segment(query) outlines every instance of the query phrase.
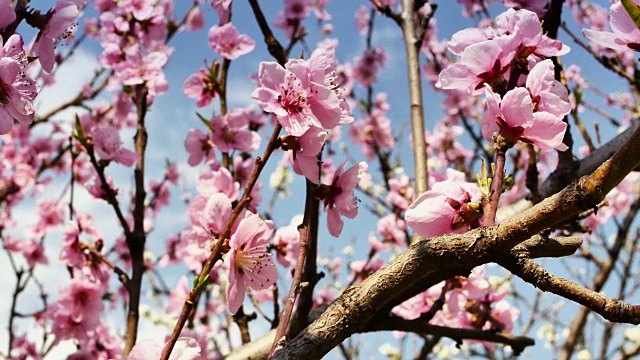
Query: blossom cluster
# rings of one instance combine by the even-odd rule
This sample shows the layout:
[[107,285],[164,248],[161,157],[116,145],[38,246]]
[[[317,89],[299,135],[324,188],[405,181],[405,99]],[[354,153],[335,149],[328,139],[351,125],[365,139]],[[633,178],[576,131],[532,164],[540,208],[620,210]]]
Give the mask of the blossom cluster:
[[541,23],[537,15],[529,10],[517,10],[509,9],[495,19],[496,28],[469,28],[454,34],[448,45],[449,51],[461,57],[458,62],[447,67],[440,74],[436,86],[442,89],[463,90],[476,95],[485,92],[488,109],[483,119],[482,127],[485,140],[496,141],[494,134],[501,134],[500,146],[512,147],[518,140],[534,144],[542,149],[552,149],[565,150],[566,146],[562,142],[566,128],[563,118],[570,112],[567,89],[555,79],[553,62],[544,58],[566,54],[570,49],[561,42],[550,38],[543,34]]

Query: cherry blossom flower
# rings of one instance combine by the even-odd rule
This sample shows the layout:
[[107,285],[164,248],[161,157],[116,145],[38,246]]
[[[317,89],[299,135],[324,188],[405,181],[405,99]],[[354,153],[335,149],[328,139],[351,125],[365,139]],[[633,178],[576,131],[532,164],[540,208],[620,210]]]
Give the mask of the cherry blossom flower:
[[[196,339],[189,337],[182,337],[178,338],[170,355],[168,360],[198,360],[202,359],[202,350]],[[164,346],[151,339],[142,339],[136,343],[127,357],[125,357],[125,360],[141,360],[158,359],[161,357]]]
[[455,89],[464,90],[474,95],[480,95],[486,83],[496,92],[501,93],[506,92],[507,81],[511,81],[510,77],[515,76],[514,80],[519,84],[523,74],[527,74],[533,65],[547,57],[564,55],[570,50],[568,46],[543,34],[541,22],[536,14],[528,10],[519,10],[509,9],[495,18],[496,30],[471,28],[463,30],[453,35],[452,40],[449,44],[449,50],[455,54],[462,55],[459,61],[445,68],[439,75],[436,87],[443,89]]
[[0,108],[0,135],[8,133],[12,129],[14,119],[22,124],[27,125],[33,121],[35,114],[35,109],[31,101],[36,97],[39,90],[37,84],[25,74],[26,68],[28,64],[25,52],[23,48],[23,41],[20,35],[14,34],[6,40],[0,52],[0,80],[3,91],[3,97]]
[[239,190],[240,186],[238,182],[236,182],[231,173],[225,167],[220,167],[218,170],[202,172],[199,176],[196,186],[199,194],[207,196],[207,197],[214,194],[223,194],[227,196],[230,201],[235,201],[239,195]]
[[36,347],[35,343],[30,341],[25,334],[25,335],[16,336],[13,340],[11,344],[10,359],[27,359],[40,360],[41,358],[40,353]]
[[186,22],[186,26],[188,30],[194,32],[199,30],[204,27],[204,14],[199,7],[194,7],[188,15]]
[[536,145],[542,150],[557,149],[564,152],[568,147],[562,143],[567,124],[552,113],[541,111],[533,112],[533,102],[527,89],[519,87],[507,92],[503,99],[487,87],[486,94],[488,107],[483,119],[482,128],[483,135],[488,141],[493,141],[493,134],[498,133],[506,142],[506,146],[511,147],[519,140]]
[[[610,25],[613,32],[590,30],[592,29],[584,29],[583,33],[589,40],[598,45],[618,51],[625,51],[631,49],[635,51],[640,51],[640,30],[624,7],[621,1],[617,1],[610,5]],[[637,0],[632,2],[638,6],[639,1]]]
[[365,279],[370,275],[383,267],[385,262],[379,256],[375,255],[373,258],[366,260],[362,260],[352,261],[349,266],[351,272],[349,276],[351,282],[356,280],[361,281]]
[[468,17],[472,16],[472,15],[481,11],[482,11],[483,6],[487,6],[491,5],[492,1],[493,0],[490,0],[486,1],[486,5],[485,5],[483,0],[457,0],[458,3],[462,3],[464,6],[463,12],[463,16]]
[[387,195],[387,200],[393,205],[403,211],[407,209],[410,204],[414,199],[415,195],[414,190],[409,178],[406,174],[402,173],[394,177],[389,180],[389,185],[390,189]]
[[326,45],[320,46],[312,54],[309,61],[299,59],[287,61],[284,68],[274,62],[261,62],[258,77],[259,87],[253,92],[252,97],[257,100],[261,108],[265,111],[274,114],[279,122],[290,135],[300,136],[312,126],[324,129],[332,129],[338,125],[354,121],[349,112],[349,108],[340,91],[333,82],[335,67],[335,46]]
[[48,264],[48,260],[45,254],[43,244],[34,240],[30,240],[22,244],[21,251],[27,261],[29,268],[33,268],[37,264]]
[[328,133],[324,130],[316,127],[312,127],[299,137],[292,137],[288,138],[287,148],[293,150],[293,169],[298,175],[303,175],[313,183],[319,184],[320,170],[317,156],[321,151]]
[[145,84],[149,90],[150,100],[156,96],[165,93],[168,89],[168,84],[163,69],[169,58],[170,49],[164,49],[150,52],[145,54],[139,45],[129,47],[125,51],[125,60],[118,63],[113,66],[115,71],[114,80],[122,84],[132,86]]
[[255,43],[248,35],[240,34],[232,23],[227,23],[223,25],[215,25],[210,28],[208,35],[209,46],[219,55],[229,60],[233,60],[252,51],[255,47]]
[[188,163],[191,166],[195,166],[199,164],[204,158],[213,156],[214,152],[212,150],[214,145],[208,134],[203,133],[200,129],[190,129],[185,140],[185,148],[189,154]]
[[489,84],[493,88],[501,88],[505,81],[505,74],[509,68],[514,55],[510,39],[502,38],[477,43],[465,47],[459,62],[457,62],[443,70],[438,77],[438,81],[435,86],[442,89],[460,89],[465,90],[474,95],[480,94],[485,84]]
[[519,9],[526,9],[535,13],[541,18],[546,13],[547,9],[547,5],[549,4],[549,0],[501,0],[504,4],[506,6],[510,8]]
[[313,6],[310,0],[284,0],[284,11],[286,19],[292,19],[303,20],[307,18],[310,14],[313,9]]
[[357,166],[353,166],[345,171],[346,159],[336,171],[328,184],[322,184],[319,189],[320,196],[324,204],[324,208],[327,213],[327,225],[330,234],[335,237],[339,237],[345,222],[341,219],[341,215],[352,219],[356,217],[358,212],[357,200],[354,194],[354,190],[357,185],[363,173],[367,171],[368,167],[367,163],[361,161]]
[[376,104],[383,106],[374,106],[373,110],[362,119],[356,121],[350,125],[349,131],[349,135],[355,144],[362,144],[362,151],[369,160],[373,160],[376,156],[376,151],[374,147],[383,151],[391,150],[395,144],[391,122],[387,115],[389,105],[386,100],[386,93],[378,93],[376,96]]
[[41,28],[30,51],[31,56],[38,57],[40,63],[46,72],[52,72],[55,61],[55,44],[60,35],[69,41],[72,37],[74,28],[72,26],[80,14],[80,9],[84,6],[85,0],[58,0],[54,8],[47,13],[48,20],[45,26]]
[[101,160],[112,160],[129,167],[135,164],[139,157],[136,153],[130,150],[122,148],[122,142],[118,131],[119,130],[112,126],[101,126],[92,128],[92,136],[95,150]]
[[430,189],[418,197],[409,207],[405,213],[406,224],[422,237],[427,238],[454,233],[462,233],[477,225],[481,214],[479,201],[482,195],[476,184],[459,181],[456,177],[465,175],[457,171],[448,169],[448,180],[435,183]]
[[358,82],[363,87],[368,87],[377,81],[377,74],[380,69],[384,67],[388,59],[388,55],[381,47],[371,49],[367,49],[361,57],[356,58],[354,62],[353,73],[354,80]]
[[104,290],[103,286],[90,280],[88,277],[76,276],[71,279],[69,286],[60,290],[56,303],[50,305],[47,312],[52,321],[52,331],[58,340],[73,339],[85,340],[92,336],[93,333],[100,323],[100,316],[104,308],[102,297]]
[[362,4],[355,12],[355,25],[358,30],[360,36],[366,35],[369,29],[370,15],[370,11],[368,7]]
[[148,20],[153,15],[155,6],[153,2],[146,0],[122,0],[118,5],[121,10],[128,13],[131,13],[136,20],[143,21]]
[[165,310],[168,314],[174,314],[180,311],[185,301],[188,297],[190,290],[188,280],[186,276],[182,276],[179,280],[177,285],[170,292],[169,297],[169,301]]
[[383,243],[389,243],[394,244],[398,246],[406,246],[406,236],[405,231],[406,227],[405,220],[398,218],[396,214],[389,214],[379,219],[377,226],[377,230],[378,234],[382,239]]
[[393,308],[391,313],[408,320],[414,320],[419,318],[423,314],[428,312],[431,307],[439,297],[446,282],[443,281],[418,294]]
[[297,228],[301,221],[296,222],[294,217],[290,225],[282,226],[276,230],[273,238],[272,245],[276,252],[276,259],[282,266],[286,268],[295,266],[299,250],[300,240],[299,232]]
[[257,214],[246,212],[244,217],[239,221],[237,230],[232,234],[229,241],[230,251],[225,255],[224,263],[229,269],[229,282],[226,290],[228,307],[231,313],[235,314],[243,303],[245,291],[245,285],[254,290],[264,289],[274,284],[278,277],[277,271],[272,261],[271,256],[266,249],[274,229],[274,222],[262,220]]
[[249,123],[250,119],[248,115],[252,112],[250,109],[233,109],[223,116],[219,116],[212,120],[212,141],[221,152],[228,152],[234,150],[249,152],[256,150],[260,145],[260,137],[256,132],[249,130]]
[[14,22],[16,18],[16,14],[14,9],[11,4],[11,0],[0,0],[0,29],[4,29],[10,24]]
[[216,11],[218,15],[219,19],[219,25],[223,25],[229,22],[230,14],[230,9],[232,0],[212,0],[211,5]]
[[[190,207],[189,212],[191,217],[198,215],[198,223],[206,232],[211,237],[218,237],[222,232],[227,223],[230,218],[233,211],[231,201],[223,194],[216,193],[207,198],[200,212],[191,207]],[[194,200],[195,204],[199,204],[195,200]]]

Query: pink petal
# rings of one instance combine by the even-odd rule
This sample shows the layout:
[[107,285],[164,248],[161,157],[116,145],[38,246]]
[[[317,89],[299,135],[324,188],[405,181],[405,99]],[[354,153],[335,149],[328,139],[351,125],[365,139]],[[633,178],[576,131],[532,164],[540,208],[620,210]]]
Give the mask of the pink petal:
[[340,214],[337,209],[333,208],[329,208],[327,211],[327,224],[329,232],[332,236],[338,238],[344,226],[344,221],[341,219]]

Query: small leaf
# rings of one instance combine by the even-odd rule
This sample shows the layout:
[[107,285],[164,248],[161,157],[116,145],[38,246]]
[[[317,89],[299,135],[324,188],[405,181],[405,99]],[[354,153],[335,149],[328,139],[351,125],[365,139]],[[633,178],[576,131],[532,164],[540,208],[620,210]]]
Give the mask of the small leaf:
[[640,7],[631,0],[621,0],[623,6],[637,27],[640,29]]
[[200,113],[196,112],[196,114],[198,117],[208,129],[212,132],[213,132],[212,125],[211,127],[211,122],[202,115]]
[[75,130],[73,134],[73,137],[77,139],[82,145],[86,147],[86,138],[84,134],[82,126],[80,122],[80,120],[77,114],[76,113],[75,124]]

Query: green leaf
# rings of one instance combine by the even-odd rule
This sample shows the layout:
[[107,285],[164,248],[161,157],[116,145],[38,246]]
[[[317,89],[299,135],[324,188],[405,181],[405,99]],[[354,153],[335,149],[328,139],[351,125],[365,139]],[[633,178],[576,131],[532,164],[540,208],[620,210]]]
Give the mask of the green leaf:
[[634,22],[636,26],[640,29],[640,7],[631,0],[621,0],[622,4],[626,11]]
[[211,127],[211,122],[202,115],[200,113],[196,112],[196,114],[203,124],[212,132],[213,132],[212,125]]
[[76,113],[75,122],[75,130],[73,134],[72,134],[82,145],[86,147],[86,138],[84,134],[82,126],[80,122],[80,120],[77,114]]

